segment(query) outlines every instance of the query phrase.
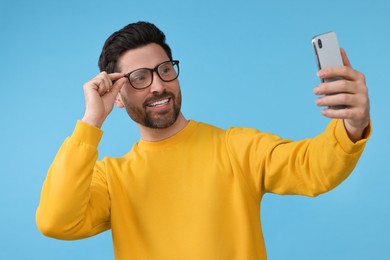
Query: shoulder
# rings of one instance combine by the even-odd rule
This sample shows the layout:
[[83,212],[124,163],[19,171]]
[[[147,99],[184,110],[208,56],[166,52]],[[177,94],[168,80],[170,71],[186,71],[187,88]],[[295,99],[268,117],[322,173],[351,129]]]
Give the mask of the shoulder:
[[246,141],[265,140],[279,140],[282,139],[278,136],[274,134],[266,132],[263,132],[259,130],[254,128],[242,127],[231,127],[226,130],[226,136],[228,140],[238,140],[243,141],[248,140]]
[[210,134],[221,138],[225,141],[228,146],[244,146],[255,145],[259,143],[265,144],[266,143],[273,143],[282,139],[278,136],[271,133],[263,132],[257,129],[248,127],[236,127],[232,126],[226,129],[221,128],[213,125],[201,122],[194,122],[197,124],[197,128],[196,128],[199,133]]

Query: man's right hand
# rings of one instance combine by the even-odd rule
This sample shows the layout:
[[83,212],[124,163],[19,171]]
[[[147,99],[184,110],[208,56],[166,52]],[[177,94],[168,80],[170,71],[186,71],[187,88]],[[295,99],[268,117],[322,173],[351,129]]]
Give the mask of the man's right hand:
[[[83,87],[85,99],[85,112],[82,121],[89,124],[100,128],[106,118],[112,110],[117,96],[120,90],[126,81],[127,80],[122,73],[116,73],[108,74],[103,71],[91,80],[85,83]],[[115,83],[113,84],[113,80]]]

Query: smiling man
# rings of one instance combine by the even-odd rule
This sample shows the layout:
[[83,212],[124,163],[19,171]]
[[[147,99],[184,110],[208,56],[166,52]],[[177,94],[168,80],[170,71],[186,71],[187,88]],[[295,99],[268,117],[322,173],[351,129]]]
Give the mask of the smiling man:
[[[293,142],[271,134],[248,128],[231,128],[224,130],[207,124],[186,119],[181,112],[182,97],[179,82],[179,61],[173,59],[171,51],[165,40],[165,35],[151,23],[139,22],[127,26],[110,36],[105,43],[99,61],[101,73],[84,85],[86,109],[83,118],[78,122],[72,135],[65,140],[51,166],[42,189],[41,200],[36,215],[38,228],[44,235],[60,239],[79,239],[88,237],[112,229],[115,259],[205,259],[267,259],[260,218],[260,203],[264,193],[291,194],[315,196],[333,189],[351,173],[363,151],[366,141],[371,132],[368,95],[363,74],[353,70],[343,50],[342,54],[345,67],[324,69],[319,72],[320,78],[343,77],[341,81],[319,84],[313,91],[320,96],[316,103],[321,106],[346,105],[345,109],[336,110],[325,109],[322,114],[332,119],[324,132],[313,138]],[[140,130],[141,138],[126,155],[120,158],[106,157],[99,162],[97,148],[103,133],[100,128],[116,103],[119,108],[124,108]]]
[[130,72],[124,75],[131,87],[126,87],[122,88],[116,102],[117,106],[121,108],[125,108],[130,117],[137,123],[141,131],[143,139],[153,141],[164,139],[169,136],[160,136],[160,132],[156,137],[148,136],[148,129],[161,129],[168,130],[170,136],[183,129],[187,122],[180,111],[181,107],[181,93],[179,83],[177,79],[179,74],[179,61],[172,61],[172,57],[169,57],[162,47],[155,43],[150,43],[145,46],[126,51],[118,60],[118,70],[122,72]]

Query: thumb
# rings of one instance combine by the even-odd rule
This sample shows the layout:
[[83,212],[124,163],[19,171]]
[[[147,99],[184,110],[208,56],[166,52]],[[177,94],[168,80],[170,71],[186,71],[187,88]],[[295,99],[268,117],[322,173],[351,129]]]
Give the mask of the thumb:
[[352,67],[350,62],[347,56],[346,51],[342,48],[340,48],[340,52],[342,57],[343,64],[348,67]]
[[116,81],[115,82],[112,86],[111,90],[110,91],[113,96],[116,97],[121,89],[124,85],[127,80],[126,78],[121,78]]

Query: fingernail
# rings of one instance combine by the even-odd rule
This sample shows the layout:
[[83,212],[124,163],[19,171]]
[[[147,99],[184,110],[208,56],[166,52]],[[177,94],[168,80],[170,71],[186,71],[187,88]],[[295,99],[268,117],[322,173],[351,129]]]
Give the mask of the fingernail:
[[317,76],[321,78],[325,76],[325,72],[323,70],[319,70],[317,73]]

